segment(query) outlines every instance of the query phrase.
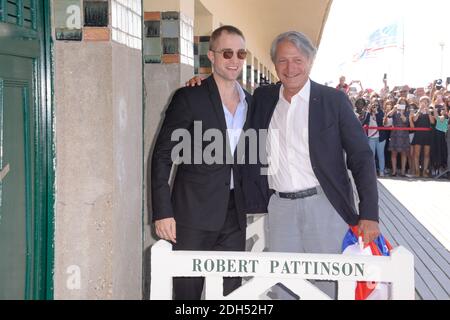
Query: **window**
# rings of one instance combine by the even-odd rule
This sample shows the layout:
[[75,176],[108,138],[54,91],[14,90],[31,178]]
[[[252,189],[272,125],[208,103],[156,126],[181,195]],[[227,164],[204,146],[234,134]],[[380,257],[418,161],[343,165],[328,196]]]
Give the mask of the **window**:
[[141,40],[142,38],[142,27],[141,0],[111,0],[112,8],[111,14],[112,18],[112,40],[125,45],[129,47],[141,50],[142,46]]
[[0,0],[0,22],[4,22],[13,24],[24,27],[30,29],[36,30],[36,0]]

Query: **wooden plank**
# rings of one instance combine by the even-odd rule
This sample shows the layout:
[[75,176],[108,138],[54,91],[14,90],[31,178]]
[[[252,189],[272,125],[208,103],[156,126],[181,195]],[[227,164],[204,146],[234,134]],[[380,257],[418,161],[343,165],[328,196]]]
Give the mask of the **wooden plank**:
[[[419,273],[415,269],[415,274],[416,300],[420,300],[424,299],[422,295],[428,300],[435,299],[431,291],[426,285],[424,281],[421,277]],[[390,233],[389,228],[385,225],[384,221],[385,217],[384,209],[380,204],[380,230],[384,236],[388,239],[393,247],[395,247],[399,245],[396,240],[394,236]]]
[[[392,246],[397,246],[402,243],[402,239],[397,239],[398,233],[390,232],[393,226],[390,222],[387,216],[387,212],[389,211],[384,208],[384,204],[380,202],[380,221],[382,225],[381,229],[383,233],[391,242]],[[420,297],[421,299],[430,300],[435,300],[436,298],[431,290],[426,283],[418,269],[415,263],[415,282],[416,292]],[[412,252],[414,255],[416,253]]]
[[[435,263],[438,267],[446,276],[448,282],[445,281],[445,287],[450,288],[450,264],[449,262],[450,258],[450,254],[446,254],[442,252],[437,251],[435,246],[432,246],[427,239],[434,236],[430,234],[426,237],[418,232],[414,227],[421,223],[416,220],[414,224],[412,221],[407,221],[404,217],[405,214],[410,214],[405,207],[399,208],[398,204],[393,210],[397,209],[398,211],[394,216],[409,232],[411,236],[424,250],[428,255]],[[379,196],[382,197],[386,197],[386,201],[389,201],[391,205],[394,205],[391,200],[392,200],[393,196],[387,197],[385,193]],[[442,245],[440,247],[446,250]],[[450,289],[446,291],[450,293]]]
[[385,194],[394,205],[398,208],[402,208],[399,212],[408,220],[416,231],[414,235],[418,234],[428,241],[445,260],[450,264],[450,252],[430,233],[428,229],[423,226],[399,201],[399,200],[392,195],[386,187],[379,183],[380,188],[379,189],[380,193]]
[[448,250],[450,250],[450,209],[447,204],[443,199],[450,199],[450,183],[442,183],[431,181],[411,181],[387,179],[379,180],[397,199],[412,215],[415,218]]
[[[422,298],[428,300],[435,300],[436,298],[431,289],[428,285],[426,276],[427,270],[423,271],[423,267],[418,265],[415,261],[415,285],[416,289],[419,293]],[[386,228],[388,229],[392,235],[393,242],[396,242],[403,245],[403,240],[398,232],[398,231],[393,230],[394,228],[392,224],[386,216],[384,220],[388,222],[385,224],[390,226]],[[405,245],[403,246],[407,247],[414,255],[417,261],[416,254],[409,246]]]
[[442,255],[445,260],[450,263],[450,252],[432,235],[428,229],[423,226],[417,218],[415,218],[413,214],[409,212],[409,211],[403,204],[399,202],[399,200],[392,195],[387,188],[380,184],[381,188],[380,187],[381,195],[384,194],[394,206],[398,209],[399,213],[409,221],[411,226],[417,231],[412,231],[413,234],[417,234],[421,236],[429,242],[433,247],[439,251],[443,251],[446,252]]
[[[426,286],[432,291],[434,297],[438,299],[448,299],[449,295],[448,294],[441,285],[440,281],[445,282],[449,278],[441,271],[433,267],[434,273],[427,267],[429,266],[435,265],[435,263],[428,255],[418,242],[410,235],[408,231],[395,216],[396,210],[382,195],[380,198],[380,202],[384,203],[386,207],[392,214],[387,214],[386,216],[387,220],[385,220],[386,225],[392,226],[391,233],[395,236],[398,243],[404,246],[414,254],[415,258],[415,267],[418,272],[425,282]],[[427,299],[426,295],[420,294],[426,299]]]
[[[396,235],[401,237],[403,241],[407,241],[409,246],[411,246],[416,253],[420,253],[423,258],[431,259],[432,264],[437,264],[428,253],[421,243],[408,232],[408,230],[397,217],[394,210],[394,214],[392,214],[388,217],[390,221],[393,226],[393,231],[399,233]],[[386,204],[389,209],[390,204],[391,205],[388,201]],[[432,248],[429,245],[428,249]],[[390,208],[390,209],[392,213],[392,208]],[[386,201],[385,199],[381,201]]]
[[[433,245],[434,246],[439,248],[444,247],[441,242],[439,242],[436,238],[415,216],[397,199],[386,187],[381,184],[379,185],[382,186],[378,189],[387,195],[392,196],[391,201],[392,202],[396,205],[400,207],[406,209],[402,212],[405,212],[406,216],[413,218],[414,220],[419,222],[415,227],[419,233],[428,235]],[[439,215],[446,215],[440,211],[439,211]]]
[[[398,223],[403,224],[404,227],[410,231],[408,238],[410,239],[413,238],[427,254],[429,258],[433,260],[434,264],[430,265],[430,268],[438,274],[439,274],[440,270],[444,275],[444,280],[441,281],[444,286],[444,288],[450,288],[450,263],[448,261],[448,253],[445,260],[445,253],[440,253],[436,248],[431,245],[423,235],[418,233],[417,230],[413,230],[413,234],[411,231],[411,228],[408,228],[408,224],[412,225],[413,221],[408,221],[403,217],[401,213],[398,213],[394,216]],[[420,224],[417,220],[415,224]],[[445,291],[450,292],[450,289],[448,289]],[[390,205],[394,205],[391,202]],[[404,210],[403,213],[407,213]],[[412,216],[411,219],[415,219]],[[430,234],[429,237],[433,237]]]

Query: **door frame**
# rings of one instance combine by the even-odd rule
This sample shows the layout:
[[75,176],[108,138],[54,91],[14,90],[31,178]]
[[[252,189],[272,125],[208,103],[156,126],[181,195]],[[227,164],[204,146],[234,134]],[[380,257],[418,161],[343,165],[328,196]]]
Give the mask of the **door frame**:
[[45,89],[43,90],[46,98],[45,101],[45,135],[43,141],[46,147],[45,157],[46,157],[46,213],[46,222],[47,226],[46,231],[46,264],[45,299],[53,299],[54,285],[53,277],[54,271],[54,229],[55,213],[54,209],[55,197],[55,174],[56,158],[54,134],[54,125],[55,117],[54,113],[53,86],[54,82],[53,71],[53,46],[52,37],[51,14],[51,5],[50,0],[44,0],[44,9],[43,13],[44,21],[43,39],[44,43],[43,48],[44,53],[42,61],[45,65],[43,70],[45,70],[42,76],[45,80]]
[[37,31],[11,25],[4,23],[3,28],[8,31],[9,36],[3,39],[5,43],[13,45],[15,49],[5,46],[1,51],[5,54],[15,55],[19,52],[26,52],[30,44],[25,41],[17,40],[22,38],[39,39],[39,57],[33,59],[33,75],[34,81],[32,88],[34,95],[33,107],[34,113],[32,128],[34,132],[34,146],[34,183],[33,187],[34,203],[34,223],[27,226],[27,245],[33,243],[32,259],[31,263],[27,262],[27,268],[25,276],[25,299],[53,299],[54,241],[55,164],[54,125],[53,76],[53,51],[51,17],[51,0],[36,0],[36,5],[39,6],[37,21],[39,25]]
[[54,133],[54,123],[55,117],[54,113],[53,86],[53,48],[51,18],[51,0],[43,0],[43,10],[42,14],[43,22],[43,32],[41,49],[40,82],[40,114],[37,121],[39,126],[37,149],[39,151],[36,155],[39,164],[38,169],[39,179],[36,179],[36,191],[40,190],[40,199],[36,202],[40,203],[42,216],[38,219],[43,225],[37,227],[43,234],[36,234],[36,237],[40,237],[36,243],[42,243],[41,239],[45,239],[45,245],[41,248],[35,248],[40,252],[35,252],[35,257],[40,256],[35,261],[35,273],[39,278],[35,283],[33,297],[35,299],[53,299],[54,287],[53,275],[54,271],[54,223],[55,213],[54,209],[55,195],[55,173],[56,159]]

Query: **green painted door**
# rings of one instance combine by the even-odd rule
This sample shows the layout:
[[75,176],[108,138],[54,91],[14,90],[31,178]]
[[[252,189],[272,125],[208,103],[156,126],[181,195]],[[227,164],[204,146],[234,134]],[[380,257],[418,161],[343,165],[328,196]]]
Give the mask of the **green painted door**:
[[46,116],[45,82],[46,68],[45,55],[44,0],[0,0],[0,173],[0,299],[38,299],[47,298],[48,282],[48,220],[47,191],[48,187],[46,145],[48,120]]

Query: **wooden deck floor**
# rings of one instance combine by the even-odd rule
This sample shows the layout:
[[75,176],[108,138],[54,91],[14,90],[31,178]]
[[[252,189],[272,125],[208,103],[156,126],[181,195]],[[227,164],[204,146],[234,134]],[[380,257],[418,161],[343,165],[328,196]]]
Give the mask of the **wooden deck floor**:
[[[415,275],[416,299],[437,300],[450,299],[450,252],[443,244],[450,235],[450,223],[446,223],[450,217],[450,197],[446,196],[450,186],[450,182],[429,182],[437,184],[447,183],[444,185],[427,185],[427,192],[423,192],[425,187],[416,181],[410,184],[411,181],[395,181],[387,179],[383,179],[378,182],[379,191],[380,223],[382,233],[386,236],[393,246],[402,245],[413,253],[415,257]],[[435,188],[431,196],[422,197],[424,193],[429,192],[430,188]]]

